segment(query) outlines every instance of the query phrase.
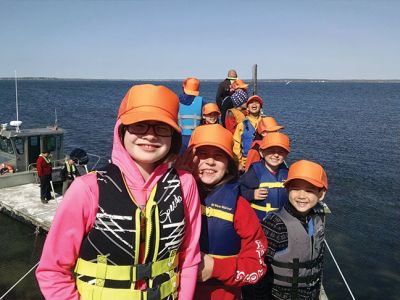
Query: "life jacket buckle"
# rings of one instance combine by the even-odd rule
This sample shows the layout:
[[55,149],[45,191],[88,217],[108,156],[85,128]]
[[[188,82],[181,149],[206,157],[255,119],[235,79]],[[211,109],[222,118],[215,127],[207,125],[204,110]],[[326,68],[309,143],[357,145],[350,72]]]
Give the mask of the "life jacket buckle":
[[214,208],[210,207],[207,206],[205,210],[205,213],[207,217],[213,216],[212,215],[212,213],[213,209]]
[[157,287],[149,288],[146,290],[147,294],[147,300],[160,300],[161,298],[160,286],[155,286]]
[[136,266],[131,265],[130,268],[130,281],[133,282],[134,282],[133,277],[134,267],[135,269],[136,276],[135,281],[147,279],[150,279],[152,276],[152,262],[149,262],[149,263],[134,265]]

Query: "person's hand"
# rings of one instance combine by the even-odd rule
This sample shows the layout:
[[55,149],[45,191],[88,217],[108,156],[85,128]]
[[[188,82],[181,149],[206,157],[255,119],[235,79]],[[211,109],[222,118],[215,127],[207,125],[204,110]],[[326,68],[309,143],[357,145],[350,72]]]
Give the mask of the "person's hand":
[[212,273],[214,264],[214,259],[210,256],[201,252],[201,261],[199,265],[197,277],[197,281],[202,282],[204,282],[211,278]]
[[180,169],[185,170],[193,174],[193,173],[198,162],[198,158],[196,155],[195,150],[193,147],[189,147],[184,153],[184,154],[176,158],[175,165],[173,166],[177,169]]
[[267,198],[268,194],[268,190],[264,188],[259,188],[254,190],[254,199],[257,200],[265,200]]

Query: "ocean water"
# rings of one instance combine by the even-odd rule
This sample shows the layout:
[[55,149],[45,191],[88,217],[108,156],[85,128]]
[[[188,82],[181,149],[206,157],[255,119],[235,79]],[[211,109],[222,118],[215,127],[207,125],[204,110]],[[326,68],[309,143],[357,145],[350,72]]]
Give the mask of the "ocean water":
[[[329,189],[326,200],[332,212],[327,219],[327,240],[356,299],[399,299],[400,291],[400,204],[400,181],[399,177],[400,163],[400,84],[392,83],[316,82],[298,83],[258,82],[258,93],[264,100],[264,113],[277,119],[286,128],[282,131],[289,135],[292,148],[287,160],[289,164],[299,159],[306,159],[318,161],[326,168],[329,180]],[[142,82],[123,81],[68,80],[18,80],[19,116],[25,127],[53,125],[57,110],[58,124],[67,131],[65,138],[67,153],[77,146],[106,158],[110,157],[113,129],[119,104],[130,85]],[[15,221],[0,213],[0,297],[9,288],[38,261],[44,240],[44,235],[35,235],[33,228]],[[327,253],[325,266],[324,285],[330,299],[351,299],[331,257]],[[15,89],[13,80],[0,80],[0,123],[15,119]],[[42,299],[33,274],[29,274],[5,299]],[[218,81],[203,81],[201,85],[201,93],[207,101],[214,101]],[[181,81],[150,82],[163,84],[180,94]]]

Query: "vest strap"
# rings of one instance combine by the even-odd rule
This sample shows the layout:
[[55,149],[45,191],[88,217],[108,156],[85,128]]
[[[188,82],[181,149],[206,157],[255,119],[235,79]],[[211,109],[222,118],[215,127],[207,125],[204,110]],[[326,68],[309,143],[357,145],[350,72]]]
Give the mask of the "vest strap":
[[276,211],[279,209],[277,208],[273,208],[270,203],[267,203],[266,206],[263,206],[257,205],[253,203],[251,203],[251,207],[255,208],[254,209],[266,212]]
[[307,284],[311,284],[315,282],[320,278],[321,272],[321,271],[318,272],[309,276],[306,276],[302,277],[298,276],[297,279],[293,277],[288,276],[284,276],[276,274],[273,275],[273,278],[276,280],[289,283],[291,284],[302,283]]
[[[167,258],[159,261],[146,263],[147,264],[140,264],[132,266],[123,266],[108,265],[105,263],[100,263],[98,256],[98,263],[87,261],[81,258],[78,259],[75,269],[75,273],[86,276],[96,278],[96,285],[100,286],[104,286],[104,280],[117,280],[134,282],[140,280],[152,278],[175,269],[178,265],[179,261],[179,253]],[[102,280],[102,285],[97,284],[99,278]]]
[[84,295],[97,294],[99,289],[101,289],[101,299],[113,299],[126,300],[137,299],[158,300],[163,299],[172,294],[176,294],[179,284],[179,273],[173,275],[169,280],[155,287],[146,289],[147,290],[125,289],[111,288],[99,287],[95,285],[90,284],[78,278],[76,280],[77,287],[81,295],[81,299],[83,300],[90,299],[84,297]]
[[233,222],[234,214],[230,213],[211,207],[203,205],[201,205],[202,213],[202,214],[207,216],[208,217],[214,217],[218,218],[231,222]]
[[261,184],[260,182],[259,188],[267,187],[268,188],[284,188],[283,182],[262,182]]
[[[319,255],[316,259],[304,262],[297,263],[299,268],[311,269],[319,264],[322,260],[323,255]],[[295,265],[291,262],[284,263],[279,261],[273,260],[271,264],[272,265],[281,268],[294,269]]]

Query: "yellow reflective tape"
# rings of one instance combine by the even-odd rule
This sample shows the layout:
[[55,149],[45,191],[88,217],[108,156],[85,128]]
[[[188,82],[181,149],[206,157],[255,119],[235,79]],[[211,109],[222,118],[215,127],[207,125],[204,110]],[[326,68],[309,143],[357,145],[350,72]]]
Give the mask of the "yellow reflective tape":
[[222,255],[208,254],[210,256],[214,258],[222,259],[227,258],[233,257],[237,257],[239,255],[232,255],[226,256]]
[[270,203],[267,203],[266,206],[263,206],[257,205],[253,203],[251,203],[251,207],[253,207],[255,209],[266,212],[269,212],[278,210],[278,208],[273,208]]
[[[106,265],[106,271],[102,277],[99,278],[110,280],[118,280],[122,281],[131,280],[134,282],[136,281],[136,266],[120,265],[122,266],[110,265]],[[151,276],[155,277],[161,274],[166,273],[174,269],[178,266],[179,262],[179,255],[180,254],[176,253],[172,256],[159,261],[153,262],[151,266]],[[98,265],[103,265],[93,262],[87,261],[79,257],[75,269],[75,274],[96,278],[99,269]]]
[[102,287],[104,286],[107,270],[107,257],[102,255],[98,255],[97,257],[96,272],[96,286]]
[[[83,295],[92,295],[101,294],[100,298],[96,298],[96,300],[100,300],[117,299],[122,300],[143,299],[147,299],[148,294],[146,290],[137,290],[132,288],[128,289],[120,289],[108,288],[100,287],[86,283],[78,278],[77,277],[76,282],[77,288],[81,297],[81,300],[94,300],[90,297],[86,297]],[[179,285],[179,274],[174,274],[168,281],[164,282],[160,285],[160,294],[162,300],[172,294],[176,293]]]
[[134,259],[134,264],[138,264],[139,262],[140,241],[141,229],[141,215],[142,211],[138,208],[135,212],[135,243],[134,248],[135,246]]
[[261,184],[260,182],[259,188],[265,188],[263,187],[272,188],[284,188],[283,182],[262,182]]
[[154,212],[155,220],[155,225],[154,223],[155,229],[155,236],[154,240],[155,240],[154,250],[153,254],[154,253],[152,260],[152,261],[156,261],[159,250],[160,240],[160,229],[159,210],[157,204],[155,207],[155,214]]
[[217,209],[210,207],[204,206],[206,205],[201,205],[202,213],[202,214],[207,216],[208,217],[214,217],[218,218],[231,222],[233,222],[234,214],[230,213]]

